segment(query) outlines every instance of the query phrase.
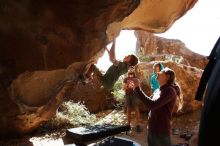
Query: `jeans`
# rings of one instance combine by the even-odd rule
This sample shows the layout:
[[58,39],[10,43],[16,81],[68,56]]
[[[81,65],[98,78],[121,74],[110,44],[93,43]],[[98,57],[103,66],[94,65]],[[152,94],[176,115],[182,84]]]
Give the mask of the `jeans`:
[[170,135],[158,134],[154,134],[149,130],[148,129],[148,134],[147,138],[148,142],[148,146],[172,146],[171,142],[171,138]]

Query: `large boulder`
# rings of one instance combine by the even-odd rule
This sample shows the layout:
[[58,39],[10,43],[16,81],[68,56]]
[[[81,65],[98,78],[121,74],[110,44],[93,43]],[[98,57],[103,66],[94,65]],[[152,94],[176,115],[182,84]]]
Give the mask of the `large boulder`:
[[[5,136],[18,136],[18,134],[21,134],[35,130],[38,127],[44,122],[48,121],[52,117],[55,115],[56,111],[62,102],[71,95],[71,91],[75,88],[78,82],[78,77],[80,72],[82,72],[83,68],[82,66],[85,66],[85,63],[81,62],[73,64],[66,69],[62,69],[50,71],[44,71],[26,72],[20,75],[11,83],[10,87],[2,91],[8,91],[9,95],[1,98],[1,129],[0,134]],[[5,132],[10,133],[10,135],[4,135]]]
[[194,6],[197,0],[187,0],[183,1],[169,0],[152,1],[144,0],[141,1],[137,0],[100,0],[93,2],[89,0],[56,0],[58,1],[42,0],[33,1],[27,0],[1,0],[0,3],[0,100],[0,137],[27,133],[36,129],[44,122],[53,117],[57,109],[67,95],[66,94],[73,90],[77,83],[79,74],[83,72],[86,62],[96,62],[99,56],[102,55],[103,47],[111,40],[113,36],[117,36],[121,29],[142,29],[154,32],[163,32],[169,28],[178,19]]
[[183,64],[190,66],[199,68],[204,69],[204,68],[208,62],[208,61],[207,57],[196,53],[187,48],[183,42],[179,40],[162,38],[157,36],[152,33],[151,33],[144,31],[135,31],[135,34],[137,39],[137,43],[136,50],[142,55],[146,57],[145,60],[153,61],[158,60],[170,60]]
[[[181,64],[178,64],[172,61],[157,61],[157,62],[161,62],[165,67],[168,67],[174,70],[176,74],[176,80],[179,85],[180,85],[181,89],[181,95],[180,97],[183,104],[181,105],[180,110],[175,114],[182,114],[200,109],[202,106],[202,102],[201,102],[194,100],[194,99],[199,83],[203,70],[195,67],[192,67]],[[139,77],[142,82],[142,88],[144,92],[148,95],[151,95],[149,94],[150,88],[150,79],[153,72],[153,64],[156,62],[145,62],[139,64],[136,69],[138,77]]]
[[11,136],[20,133],[26,133],[32,131],[41,125],[42,122],[52,118],[57,109],[62,102],[64,97],[64,93],[67,89],[66,85],[69,80],[74,86],[77,81],[79,74],[82,73],[85,64],[77,65],[76,69],[69,70],[68,66],[73,63],[91,60],[96,60],[101,53],[99,53],[108,42],[106,31],[108,25],[115,21],[121,21],[124,17],[129,15],[139,4],[139,0],[117,1],[100,1],[92,2],[88,0],[59,0],[55,2],[48,0],[31,1],[27,0],[16,1],[14,0],[2,0],[0,3],[0,91],[0,101],[1,107],[0,112],[1,116],[0,121],[0,136]]
[[123,21],[113,23],[108,26],[107,33],[110,39],[116,34],[120,32],[121,29],[127,29],[144,30],[150,32],[155,32],[159,33],[164,32],[170,28],[175,21],[185,14],[188,10],[192,8],[197,1],[198,0],[186,0],[182,1],[170,0],[161,0],[157,1],[141,0],[139,5],[129,16],[124,18]]
[[155,62],[161,62],[165,61],[164,65],[171,68],[176,72],[177,78],[182,90],[183,103],[184,103],[180,113],[184,113],[193,111],[198,109],[202,107],[202,102],[198,102],[194,100],[195,95],[202,72],[208,62],[207,57],[196,53],[187,48],[184,43],[179,40],[162,38],[157,36],[152,33],[140,30],[136,30],[135,35],[137,39],[136,50],[138,54],[140,61],[146,63],[141,63],[138,67],[139,75],[143,82],[144,87],[147,94],[150,89],[150,77],[153,73],[152,68],[152,64]]
[[78,83],[74,89],[72,90],[69,98],[73,100],[71,101],[77,102],[79,101],[85,104],[89,111],[93,113],[105,110],[106,109],[113,108],[114,103],[116,102],[113,97],[113,96],[110,91],[104,88],[103,87],[99,81],[94,76],[94,78],[90,80],[87,84],[83,84],[82,82],[78,82]]

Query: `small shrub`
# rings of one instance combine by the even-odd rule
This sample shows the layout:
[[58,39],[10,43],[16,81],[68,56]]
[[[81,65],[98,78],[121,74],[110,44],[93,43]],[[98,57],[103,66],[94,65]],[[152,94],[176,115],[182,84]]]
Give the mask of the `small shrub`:
[[124,78],[122,77],[119,78],[119,79],[115,84],[113,88],[112,95],[113,93],[113,96],[118,103],[119,101],[119,104],[122,104],[124,102],[124,98],[125,94],[124,90],[122,89],[123,83]]
[[109,114],[105,116],[106,117],[100,119],[96,124],[100,125],[103,124],[109,124],[118,125],[122,125],[126,124],[127,118],[123,111],[114,110]]
[[115,89],[112,93],[117,102],[122,103],[124,102],[124,99],[125,93],[123,89],[118,90],[116,91]]
[[65,127],[67,126],[76,127],[84,125],[94,125],[97,120],[96,116],[90,113],[83,103],[77,102],[79,103],[75,103],[72,101],[67,101],[62,104],[58,110],[55,117],[50,121],[51,126],[54,127]]
[[147,56],[140,52],[137,54],[137,55],[140,61],[143,62],[150,62],[155,60],[155,58],[151,56]]

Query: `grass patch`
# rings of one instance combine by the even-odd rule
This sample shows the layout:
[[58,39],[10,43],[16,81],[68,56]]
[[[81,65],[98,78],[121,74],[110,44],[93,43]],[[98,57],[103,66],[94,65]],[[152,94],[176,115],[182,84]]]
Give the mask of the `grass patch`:
[[122,106],[124,104],[125,98],[125,91],[122,89],[124,77],[120,77],[115,84],[113,88],[113,91],[111,92],[113,95],[114,99],[118,102],[118,106]]
[[118,125],[122,125],[126,124],[126,120],[127,118],[123,111],[113,110],[112,112],[104,117],[99,119],[99,120],[96,124],[100,125],[103,124],[109,124]]
[[140,62],[150,62],[155,60],[155,57],[151,56],[144,55],[142,52],[140,52],[136,55],[138,56]]
[[110,113],[103,115],[103,117],[97,118],[95,114],[91,114],[84,104],[80,102],[76,103],[75,103],[72,101],[67,101],[62,104],[58,110],[54,118],[53,118],[44,125],[44,128],[49,129],[63,129],[76,127],[85,126],[91,126],[99,124],[110,124],[123,125],[125,121],[126,117],[123,113],[122,111],[115,110]]
[[97,119],[95,115],[90,113],[89,111],[84,104],[80,102],[76,103],[75,103],[72,101],[67,101],[62,104],[58,110],[58,111],[55,116],[50,122],[51,126],[54,127],[72,127],[85,126],[94,125],[97,121]]

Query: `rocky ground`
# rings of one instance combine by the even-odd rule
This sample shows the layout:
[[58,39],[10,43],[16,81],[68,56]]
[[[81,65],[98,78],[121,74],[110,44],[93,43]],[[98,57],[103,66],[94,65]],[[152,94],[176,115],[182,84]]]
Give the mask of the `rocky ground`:
[[[35,133],[18,139],[12,139],[8,140],[0,141],[0,146],[57,146],[70,145],[74,146],[73,141],[65,136],[65,129],[52,130],[44,127]],[[180,133],[185,131],[189,131],[190,132],[194,135],[196,135],[198,131],[198,127],[200,116],[200,110],[197,110],[197,111],[173,118],[173,128],[175,128],[180,129]],[[147,131],[146,127],[147,123],[147,115],[143,113],[141,119],[141,124],[142,132],[136,132],[135,129],[136,122],[135,121],[135,115],[132,115],[131,131],[127,133],[127,135],[124,133],[118,134],[117,136],[130,139],[135,141],[141,145],[142,146],[147,146]],[[124,124],[122,123],[126,122],[126,118],[124,114],[123,115],[123,110],[110,110],[106,111],[100,112],[95,116],[99,118],[100,118],[99,123],[111,123],[120,119],[118,124]],[[172,138],[173,144],[184,143],[190,143],[183,138],[180,138],[180,135],[173,135],[172,133]]]

